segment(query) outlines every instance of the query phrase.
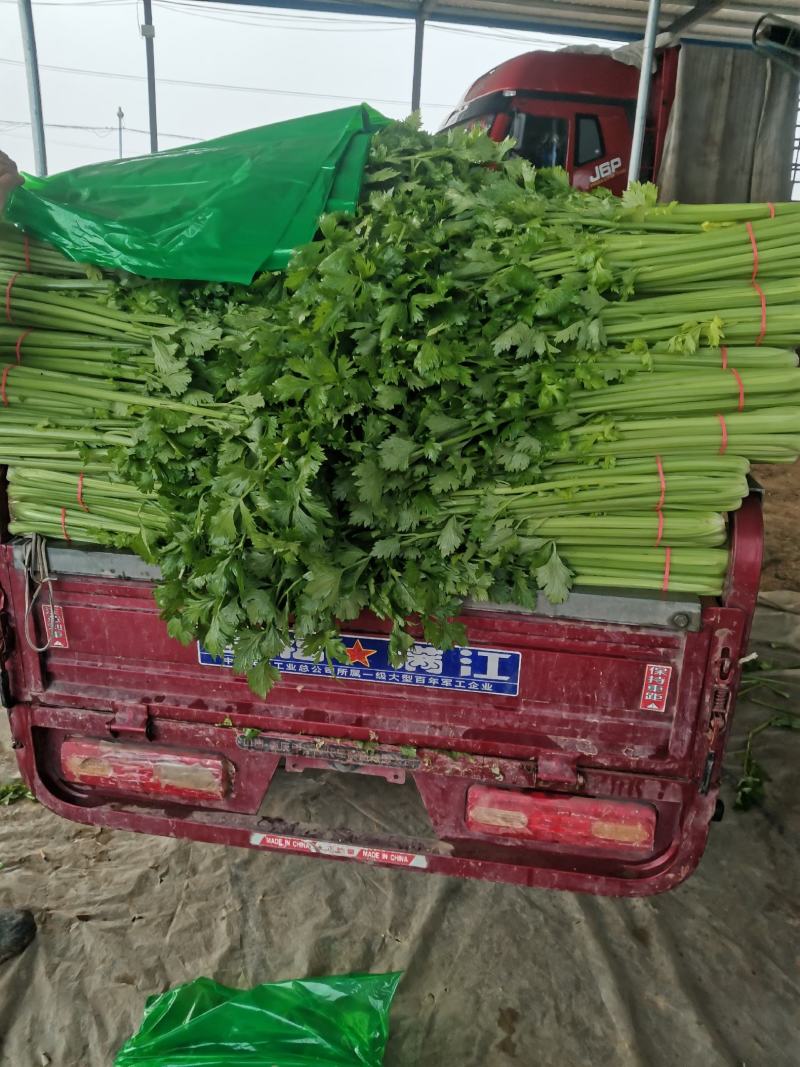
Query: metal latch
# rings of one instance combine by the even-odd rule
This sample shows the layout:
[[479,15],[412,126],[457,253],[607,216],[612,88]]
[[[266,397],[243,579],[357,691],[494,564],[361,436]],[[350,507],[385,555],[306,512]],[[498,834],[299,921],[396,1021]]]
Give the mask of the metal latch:
[[12,649],[11,632],[6,611],[6,601],[5,594],[0,588],[0,704],[3,708],[10,709],[13,702],[6,663]]
[[577,768],[577,755],[557,753],[556,754],[540,755],[536,761],[536,785],[562,790],[575,790],[583,785],[583,778]]
[[133,738],[150,740],[152,736],[152,722],[147,705],[140,703],[114,703],[114,717],[106,721],[106,726],[109,733],[112,737]]
[[732,703],[732,691],[730,683],[735,664],[729,648],[725,647],[721,650],[716,669],[716,677],[712,694],[711,711],[707,733],[708,754],[707,754],[698,792],[705,796],[710,788],[719,751],[719,741],[726,727]]

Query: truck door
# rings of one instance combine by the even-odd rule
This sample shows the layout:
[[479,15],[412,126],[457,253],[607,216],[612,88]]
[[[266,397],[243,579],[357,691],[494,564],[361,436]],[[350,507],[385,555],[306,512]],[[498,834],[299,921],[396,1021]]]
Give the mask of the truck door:
[[582,109],[580,104],[575,105],[573,146],[570,170],[572,184],[577,188],[586,190],[602,186],[609,188],[615,195],[622,195],[627,185],[632,128],[625,110],[621,105],[590,104]]
[[554,101],[534,98],[516,97],[515,114],[511,134],[516,139],[519,153],[537,166],[561,166],[567,170],[574,186],[583,190],[603,186],[620,195],[626,187],[631,133],[631,128],[624,108],[620,105],[603,105],[581,100]]

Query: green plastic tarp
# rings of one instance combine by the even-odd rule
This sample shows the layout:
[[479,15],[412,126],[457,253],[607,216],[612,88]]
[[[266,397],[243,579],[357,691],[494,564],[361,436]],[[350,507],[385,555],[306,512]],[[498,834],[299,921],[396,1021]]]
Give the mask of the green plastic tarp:
[[390,122],[366,104],[277,123],[153,155],[89,165],[44,178],[25,175],[24,184],[11,193],[4,217],[35,237],[49,241],[70,259],[149,277],[249,283],[258,270],[285,268],[294,248],[313,239],[321,215],[332,210],[356,210],[371,133]]
[[203,977],[148,999],[141,1028],[118,1052],[113,1067],[312,1067],[381,1067],[388,1035],[388,1015],[401,973],[345,975],[260,985],[248,990],[234,990]]

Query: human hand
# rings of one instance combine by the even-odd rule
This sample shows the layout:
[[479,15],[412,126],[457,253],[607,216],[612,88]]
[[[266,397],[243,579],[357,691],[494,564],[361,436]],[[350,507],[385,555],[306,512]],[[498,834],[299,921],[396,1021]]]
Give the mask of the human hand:
[[23,183],[23,179],[19,172],[15,162],[0,149],[0,215],[2,215],[6,202],[12,190]]

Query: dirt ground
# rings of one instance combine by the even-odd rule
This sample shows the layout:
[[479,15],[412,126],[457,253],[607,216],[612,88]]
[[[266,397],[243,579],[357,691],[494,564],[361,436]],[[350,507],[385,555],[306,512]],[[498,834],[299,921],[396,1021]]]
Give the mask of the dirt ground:
[[753,474],[766,490],[765,505],[765,552],[761,588],[765,591],[782,590],[800,591],[800,462],[789,465],[759,465],[754,467]]

